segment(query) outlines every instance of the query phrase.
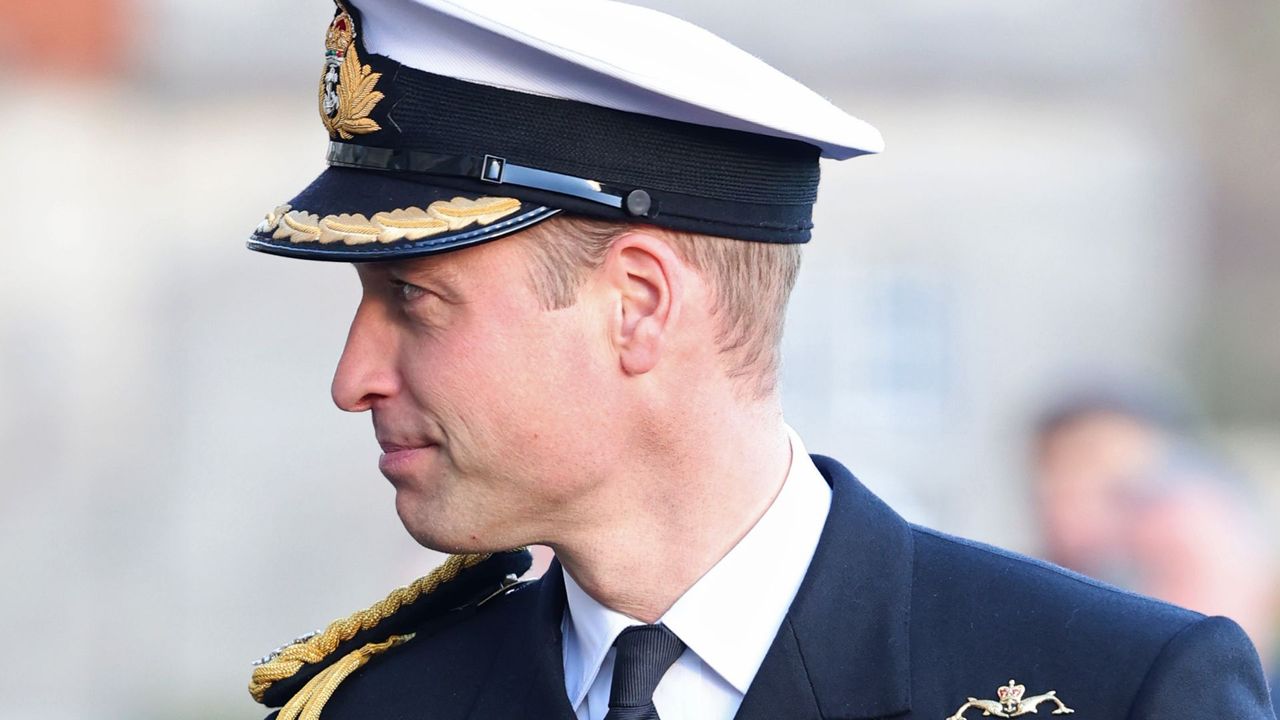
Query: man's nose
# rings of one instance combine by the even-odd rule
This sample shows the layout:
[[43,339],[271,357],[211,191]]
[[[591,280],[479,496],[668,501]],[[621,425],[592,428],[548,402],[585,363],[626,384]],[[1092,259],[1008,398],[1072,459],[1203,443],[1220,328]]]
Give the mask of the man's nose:
[[399,390],[399,380],[392,361],[395,356],[393,326],[372,303],[362,302],[352,322],[344,349],[332,380],[331,395],[336,405],[347,412],[362,412],[370,409],[381,399],[394,395]]

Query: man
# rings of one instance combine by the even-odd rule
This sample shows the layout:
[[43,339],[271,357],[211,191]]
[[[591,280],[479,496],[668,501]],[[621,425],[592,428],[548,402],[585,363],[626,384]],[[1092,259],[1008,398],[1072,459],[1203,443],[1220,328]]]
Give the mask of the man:
[[[1093,718],[1186,716],[1272,718],[1256,656],[1236,625],[1115,591],[1053,567],[907,525],[833,460],[809,454],[783,421],[775,384],[782,319],[816,196],[819,156],[840,159],[881,150],[879,133],[749,55],[698,28],[641,8],[586,0],[454,3],[438,0],[361,0],[340,4],[328,34],[321,114],[331,139],[328,170],[290,203],[270,212],[249,243],[253,249],[290,256],[354,262],[364,291],[332,386],[342,409],[371,414],[402,522],[421,544],[459,554],[443,568],[373,606],[263,659],[250,688],[282,718],[801,718],[1018,716],[1043,709]],[[515,583],[528,558],[503,550],[533,543],[551,546],[558,559],[539,581]]]
[[1044,557],[1054,563],[1113,584],[1131,586],[1135,575],[1128,549],[1135,518],[1159,482],[1166,464],[1174,455],[1175,435],[1181,435],[1179,414],[1153,399],[1132,391],[1101,389],[1074,393],[1051,405],[1035,423],[1030,451],[1038,524],[1042,531]]

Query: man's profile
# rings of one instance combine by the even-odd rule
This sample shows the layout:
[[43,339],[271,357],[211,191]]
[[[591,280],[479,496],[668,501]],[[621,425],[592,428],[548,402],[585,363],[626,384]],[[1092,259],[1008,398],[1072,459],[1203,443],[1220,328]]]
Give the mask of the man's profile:
[[[905,523],[835,460],[810,453],[784,421],[776,385],[783,319],[817,196],[819,158],[845,159],[882,150],[880,133],[755,58],[693,25],[639,7],[585,0],[453,3],[442,0],[341,0],[327,34],[319,100],[331,167],[296,197],[269,213],[248,244],[263,253],[354,263],[363,292],[332,385],[334,402],[345,411],[370,413],[399,516],[412,536],[426,547],[457,554],[445,568],[374,606],[265,658],[250,684],[256,698],[294,718],[823,718],[1015,716],[1043,710],[1094,718],[1197,716],[1272,718],[1256,655],[1236,625],[1128,594],[1044,564]],[[528,544],[550,545],[558,558],[541,580],[518,584]]]

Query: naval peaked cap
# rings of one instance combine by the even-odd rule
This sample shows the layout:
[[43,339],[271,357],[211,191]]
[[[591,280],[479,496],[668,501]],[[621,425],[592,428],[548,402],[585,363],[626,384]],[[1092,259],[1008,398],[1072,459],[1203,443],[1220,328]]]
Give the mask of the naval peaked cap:
[[315,259],[362,261],[409,257],[453,250],[513,233],[563,211],[606,219],[637,222],[752,241],[795,243],[809,240],[821,158],[844,159],[883,150],[880,133],[796,81],[703,28],[650,9],[602,0],[340,0],[327,34],[318,98],[321,119],[330,136],[328,168],[294,199],[270,212],[248,242],[252,250]]

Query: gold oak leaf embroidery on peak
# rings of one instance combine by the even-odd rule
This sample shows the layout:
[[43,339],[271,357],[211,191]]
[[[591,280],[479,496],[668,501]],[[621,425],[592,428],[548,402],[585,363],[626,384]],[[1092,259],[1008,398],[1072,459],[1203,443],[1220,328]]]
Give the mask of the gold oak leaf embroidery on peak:
[[519,209],[520,201],[513,198],[485,196],[473,200],[463,197],[455,197],[448,201],[437,201],[430,204],[427,209],[427,213],[448,223],[451,230],[462,229],[473,223],[486,225]]
[[318,240],[321,230],[319,226],[320,218],[317,214],[296,210],[290,210],[279,216],[279,222],[272,235],[273,239],[285,239],[291,242],[310,242]]
[[292,208],[287,204],[282,204],[267,213],[263,220],[256,229],[256,233],[269,234],[275,231],[279,225],[283,216]]
[[361,214],[340,213],[323,216],[282,205],[269,212],[256,231],[262,234],[271,234],[273,239],[297,243],[318,242],[322,244],[362,245],[376,242],[385,244],[403,240],[416,241],[438,234],[461,230],[473,225],[485,226],[516,212],[522,207],[519,199],[486,196],[473,199],[461,197],[433,202],[425,209],[414,207],[378,212],[367,218]]

